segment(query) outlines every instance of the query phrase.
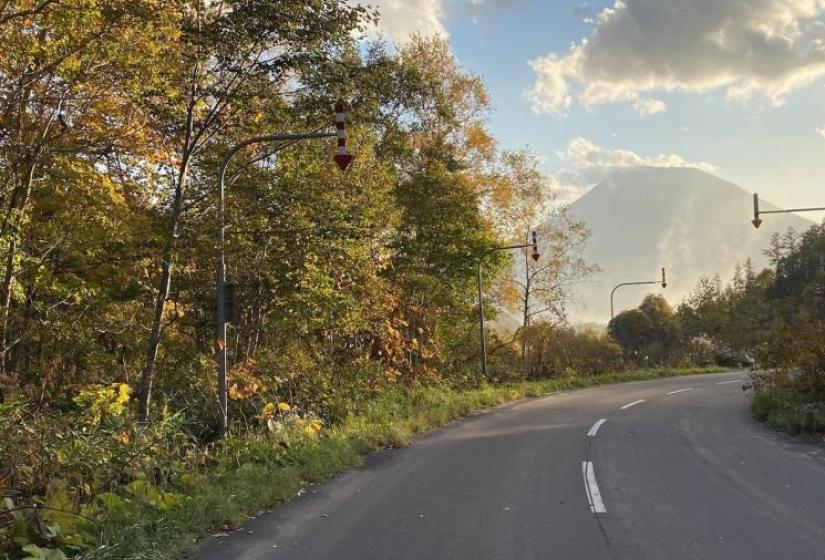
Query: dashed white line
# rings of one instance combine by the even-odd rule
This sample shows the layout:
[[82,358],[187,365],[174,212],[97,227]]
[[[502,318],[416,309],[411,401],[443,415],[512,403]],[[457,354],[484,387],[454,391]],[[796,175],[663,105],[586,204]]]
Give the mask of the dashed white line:
[[599,429],[606,421],[607,420],[603,418],[595,422],[595,423],[587,433],[587,436],[593,437],[596,436]]
[[625,410],[629,408],[642,403],[645,402],[645,399],[641,399],[636,401],[632,402],[620,407],[621,410]]
[[684,389],[667,392],[666,395],[672,395],[689,391],[692,391],[693,389],[691,386],[690,388],[686,388]]
[[588,502],[591,512],[598,514],[599,513],[606,513],[606,509],[603,502],[596,480],[592,462],[586,461],[582,463],[582,469],[585,488]]
[[738,383],[742,381],[741,379],[736,379],[736,380],[720,382],[714,383],[717,385],[721,385],[734,383]]

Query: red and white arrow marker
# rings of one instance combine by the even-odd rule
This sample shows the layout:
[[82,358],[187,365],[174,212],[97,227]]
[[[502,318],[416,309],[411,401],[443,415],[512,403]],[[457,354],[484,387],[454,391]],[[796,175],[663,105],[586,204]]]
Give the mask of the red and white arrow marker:
[[353,160],[353,156],[348,153],[346,145],[345,120],[344,101],[340,99],[335,103],[335,122],[338,142],[337,153],[334,157],[335,162],[342,171],[346,169]]

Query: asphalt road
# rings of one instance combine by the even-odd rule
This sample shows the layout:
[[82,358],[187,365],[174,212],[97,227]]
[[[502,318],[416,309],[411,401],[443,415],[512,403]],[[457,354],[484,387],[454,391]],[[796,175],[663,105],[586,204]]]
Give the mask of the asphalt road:
[[725,373],[606,386],[533,399],[465,418],[417,439],[411,447],[371,456],[364,465],[309,488],[299,497],[255,519],[228,537],[206,539],[191,556],[200,559],[388,560],[589,559],[708,559],[731,560],[786,559],[814,560],[825,557],[825,447],[769,432],[750,418],[740,380],[744,373]]

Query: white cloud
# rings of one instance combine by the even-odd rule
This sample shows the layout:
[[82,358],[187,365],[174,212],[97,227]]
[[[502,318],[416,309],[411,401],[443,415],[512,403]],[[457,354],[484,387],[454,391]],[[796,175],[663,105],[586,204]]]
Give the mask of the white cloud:
[[380,34],[395,43],[400,44],[405,42],[413,35],[418,34],[426,36],[438,34],[446,37],[448,34],[444,23],[446,13],[444,0],[417,0],[413,2],[406,0],[372,0],[368,2],[359,1],[355,2],[378,10],[379,14],[379,20],[373,32]]
[[536,73],[535,83],[526,94],[536,112],[562,114],[570,107],[574,99],[587,109],[604,103],[629,102],[644,114],[653,107],[663,111],[663,105],[651,105],[650,93],[675,91],[704,92],[723,90],[730,99],[745,99],[762,94],[776,104],[780,104],[786,94],[825,76],[825,24],[821,19],[825,10],[825,0],[614,0],[613,4],[597,15],[594,32],[562,55],[552,53],[529,62]]
[[560,205],[566,205],[571,203],[578,199],[586,192],[587,188],[582,185],[572,184],[568,182],[563,182],[568,178],[560,174],[557,177],[552,175],[548,177],[548,187],[552,192],[554,196],[553,203]]
[[591,7],[587,3],[583,3],[574,8],[574,15],[584,23],[587,24],[596,24],[596,16]]
[[667,106],[666,103],[660,100],[651,98],[640,98],[634,102],[633,107],[641,116],[645,117],[653,115],[667,110]]
[[570,202],[582,194],[591,187],[605,179],[617,170],[638,167],[690,167],[714,174],[718,170],[714,165],[704,162],[692,162],[676,154],[660,154],[653,156],[642,156],[632,151],[621,149],[605,149],[582,137],[576,137],[570,141],[564,150],[557,155],[563,162],[563,167],[552,176],[557,190],[562,193],[561,199]]
[[816,133],[824,139],[825,139],[825,126],[823,126],[816,128]]
[[527,97],[530,101],[534,110],[539,113],[547,113],[562,114],[566,112],[572,103],[572,97],[569,90],[563,62],[552,53],[544,57],[528,62],[539,78],[534,85],[527,93]]
[[448,11],[456,11],[468,17],[474,23],[478,23],[479,18],[500,9],[511,7],[525,0],[348,0],[354,4],[359,4],[378,11],[380,19],[374,29],[370,30],[371,35],[381,34],[395,44],[402,44],[414,35],[430,36],[438,34],[445,37],[449,35],[446,25]]

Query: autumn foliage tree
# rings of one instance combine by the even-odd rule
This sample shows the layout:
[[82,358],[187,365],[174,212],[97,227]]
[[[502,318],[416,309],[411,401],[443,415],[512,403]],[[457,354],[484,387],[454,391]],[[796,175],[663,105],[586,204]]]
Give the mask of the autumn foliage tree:
[[[525,228],[516,211],[527,195],[522,178],[538,189],[549,188],[529,155],[503,152],[486,127],[491,105],[482,79],[463,71],[443,39],[414,39],[399,48],[356,38],[374,14],[339,0],[150,0],[11,0],[0,6],[0,353],[0,488],[16,505],[0,510],[0,543],[22,557],[20,543],[78,551],[100,536],[54,532],[50,526],[76,527],[71,514],[98,515],[127,495],[154,508],[175,508],[176,493],[158,490],[181,465],[211,465],[217,423],[214,354],[215,179],[219,164],[231,145],[256,134],[331,130],[333,101],[348,100],[348,141],[357,163],[343,175],[334,168],[330,141],[250,147],[233,160],[227,179],[227,256],[229,281],[236,286],[238,312],[228,336],[232,436],[287,430],[312,439],[322,427],[362,412],[378,394],[424,384],[478,382],[467,358],[475,355],[475,265],[481,255]],[[531,306],[563,305],[565,275],[584,232],[563,219],[548,230],[552,298],[531,293]],[[485,264],[490,286],[510,272],[505,258]],[[33,503],[69,512],[60,520],[41,517]]]
[[[65,402],[81,387],[95,383],[130,383],[139,421],[150,421],[152,396],[194,412],[198,433],[209,433],[214,422],[215,400],[209,369],[213,350],[214,175],[225,150],[236,141],[265,132],[318,130],[329,126],[333,101],[342,96],[350,101],[351,144],[359,163],[343,177],[334,172],[325,142],[248,149],[230,166],[228,186],[229,280],[237,285],[240,307],[228,344],[232,368],[256,378],[259,391],[290,391],[322,407],[343,386],[323,372],[349,370],[368,392],[383,384],[438,377],[465,366],[472,349],[474,265],[485,250],[525,228],[524,207],[548,194],[530,155],[502,152],[485,126],[491,108],[483,81],[463,71],[442,39],[415,39],[396,51],[381,43],[356,44],[354,34],[374,15],[334,0],[310,3],[252,0],[133,3],[90,0],[27,2],[4,2],[0,19],[0,92],[2,201],[0,299],[0,390],[6,399],[22,394],[43,404]],[[571,222],[559,222],[548,238],[558,256],[584,239]],[[554,295],[531,300],[563,304],[561,283],[548,287]],[[506,270],[502,259],[490,261],[490,281]],[[565,261],[550,272],[558,281]]]

